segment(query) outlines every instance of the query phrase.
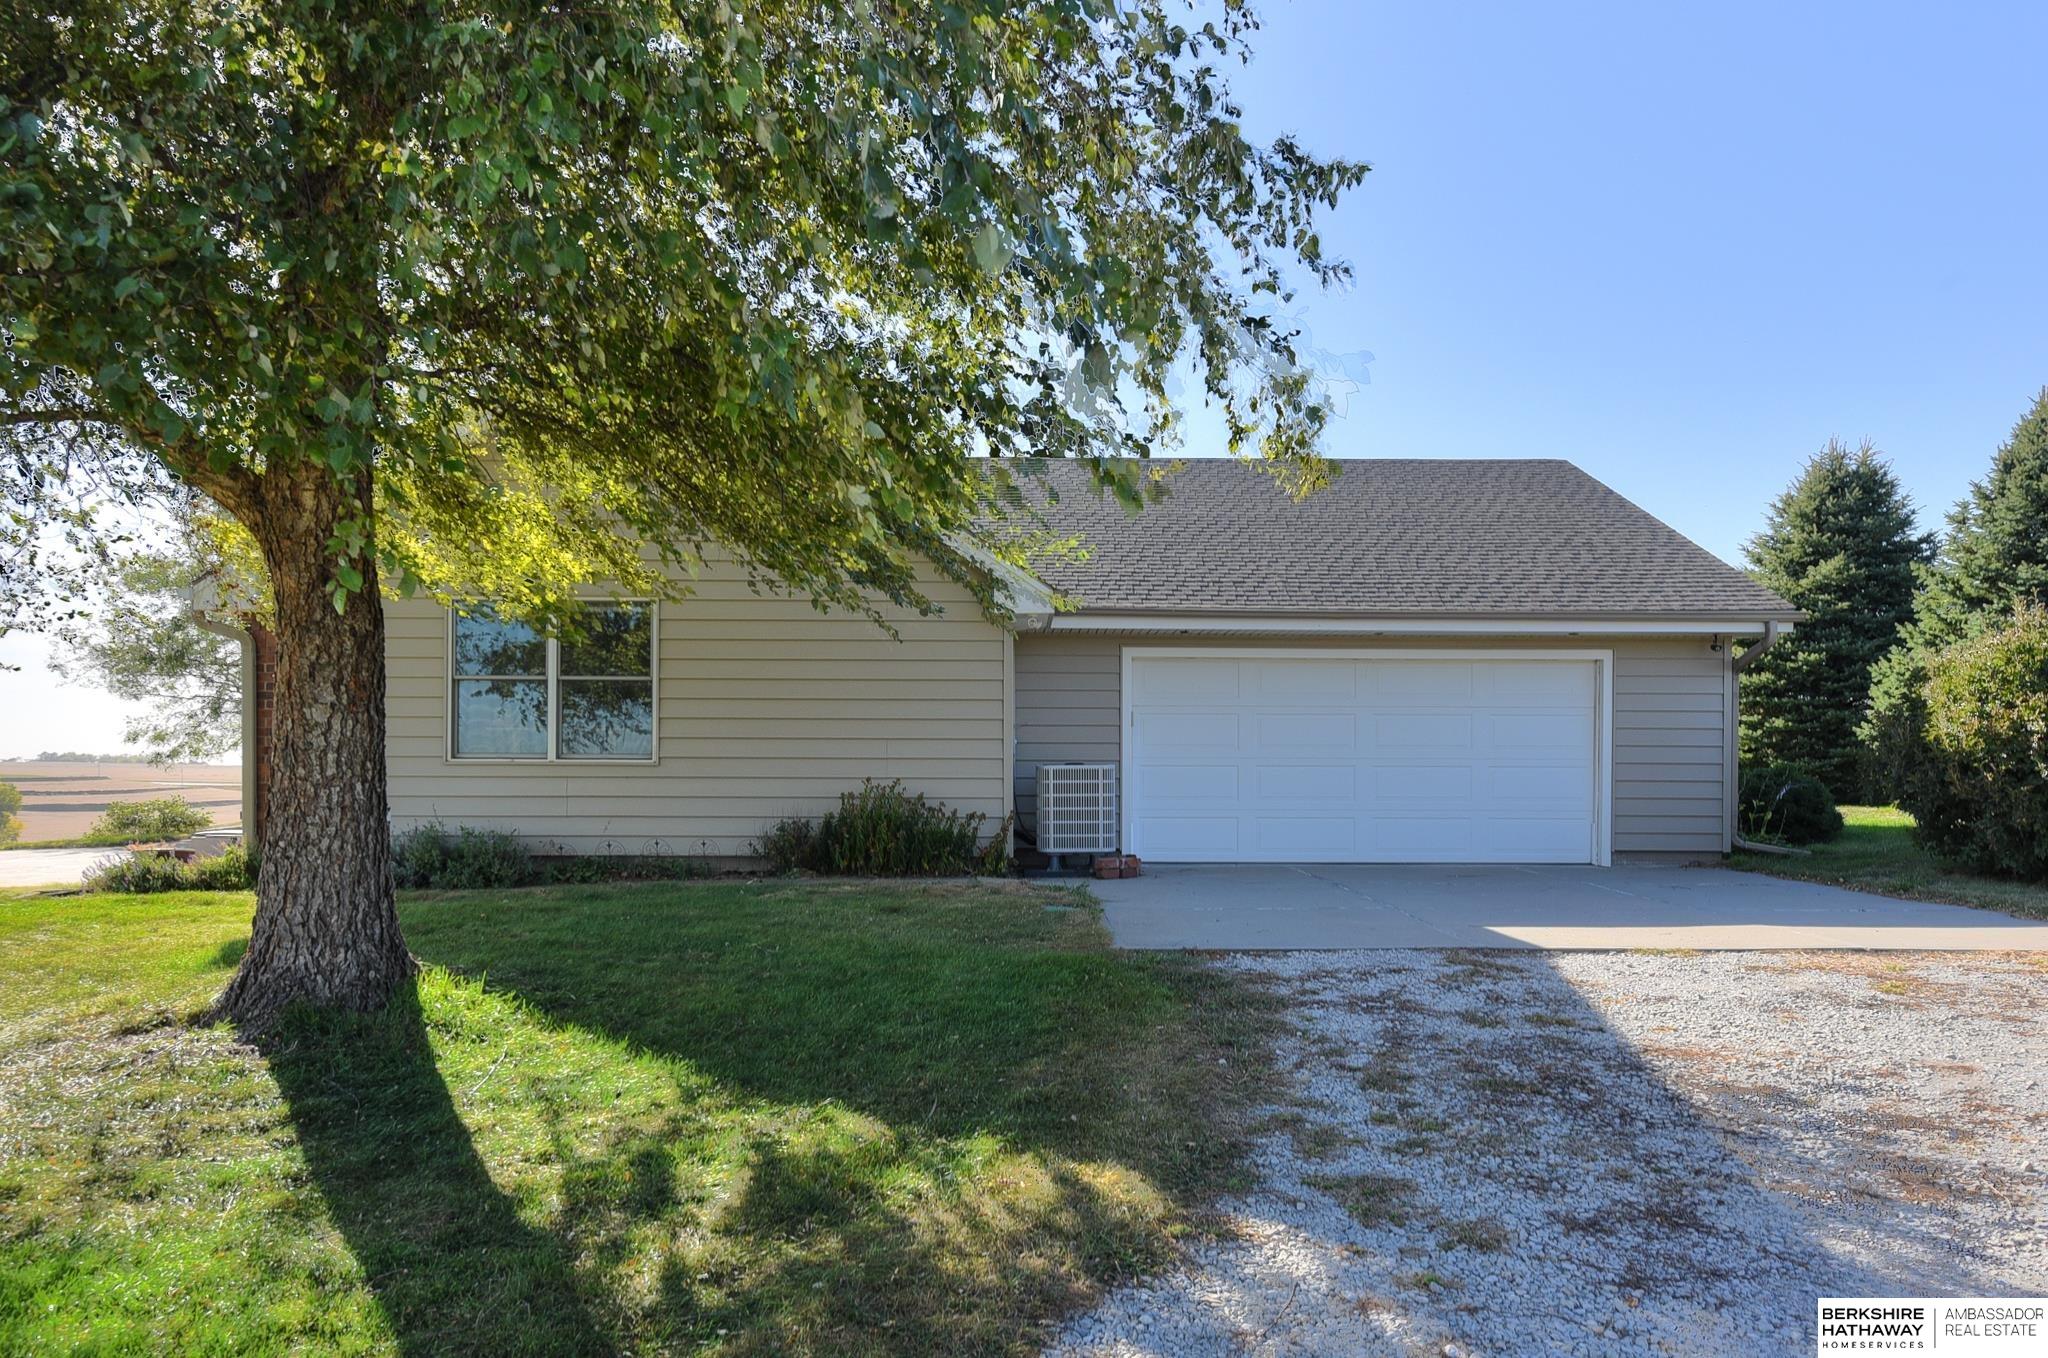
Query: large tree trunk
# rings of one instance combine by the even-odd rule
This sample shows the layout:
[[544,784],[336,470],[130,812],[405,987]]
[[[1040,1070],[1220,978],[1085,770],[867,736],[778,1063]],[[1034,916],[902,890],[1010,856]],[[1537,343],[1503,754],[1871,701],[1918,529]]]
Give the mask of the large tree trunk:
[[381,603],[370,553],[360,563],[366,584],[337,612],[331,592],[333,561],[328,545],[338,519],[365,514],[370,488],[344,488],[323,465],[272,468],[248,517],[271,574],[276,616],[275,720],[267,789],[268,808],[251,945],[216,1010],[247,1028],[259,1029],[293,1003],[361,1010],[378,1009],[413,969],[394,907],[386,792],[384,639]]

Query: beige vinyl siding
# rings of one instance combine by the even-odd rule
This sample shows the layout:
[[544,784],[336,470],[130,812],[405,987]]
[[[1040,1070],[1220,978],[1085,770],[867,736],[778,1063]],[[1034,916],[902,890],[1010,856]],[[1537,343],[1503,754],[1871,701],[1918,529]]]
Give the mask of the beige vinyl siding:
[[428,600],[395,601],[387,605],[388,751],[392,821],[397,830],[431,821],[516,831],[542,851],[745,856],[760,831],[782,815],[819,815],[865,778],[893,779],[959,809],[986,814],[991,830],[1004,814],[1009,773],[1009,637],[982,617],[968,592],[942,579],[922,582],[944,615],[928,619],[890,608],[894,640],[865,617],[818,613],[807,600],[755,595],[737,568],[715,561],[704,566],[692,598],[659,607],[655,762],[491,762],[448,758],[448,615]]
[[1028,823],[1036,768],[1042,762],[1119,760],[1120,746],[1122,648],[1127,645],[1327,648],[1511,647],[1608,649],[1614,654],[1613,852],[1718,854],[1725,848],[1723,816],[1725,733],[1725,654],[1710,650],[1710,638],[1440,638],[1409,636],[1383,641],[1352,637],[1172,638],[1046,633],[1018,637],[1015,651],[1017,730],[1015,781],[1019,809]]
[[1718,853],[1725,849],[1724,798],[1727,751],[1725,654],[1709,651],[1706,640],[1615,645],[1614,708],[1614,851],[1618,853]]

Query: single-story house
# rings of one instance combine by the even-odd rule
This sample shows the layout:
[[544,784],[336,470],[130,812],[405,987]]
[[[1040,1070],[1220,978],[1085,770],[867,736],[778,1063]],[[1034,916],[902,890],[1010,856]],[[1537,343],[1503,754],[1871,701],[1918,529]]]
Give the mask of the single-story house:
[[387,605],[390,805],[396,830],[429,822],[513,829],[545,851],[745,857],[761,830],[783,815],[822,813],[865,778],[892,779],[997,824],[1014,807],[1028,836],[1037,767],[1074,760],[1115,766],[1121,848],[1153,861],[1608,863],[1621,856],[1714,857],[1735,834],[1735,694],[1743,639],[1772,637],[1801,618],[1792,606],[1569,463],[1551,460],[1371,460],[1343,462],[1332,485],[1298,502],[1256,465],[1192,459],[1171,475],[1169,498],[1135,516],[1092,490],[1084,466],[1049,467],[1052,523],[1081,536],[1090,552],[1016,584],[1017,627],[992,625],[965,590],[933,576],[941,617],[896,616],[896,639],[858,615],[820,615],[807,600],[758,595],[731,563],[708,561],[692,597],[672,604],[601,603],[587,641],[571,646],[415,599]]

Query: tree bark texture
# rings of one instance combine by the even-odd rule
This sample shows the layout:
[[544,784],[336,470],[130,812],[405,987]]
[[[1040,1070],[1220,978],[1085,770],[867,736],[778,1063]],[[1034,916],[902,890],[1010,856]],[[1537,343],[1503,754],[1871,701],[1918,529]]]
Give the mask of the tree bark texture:
[[247,1029],[260,1030],[293,1004],[369,1011],[380,1007],[414,968],[395,913],[385,765],[385,682],[383,618],[371,553],[360,563],[366,582],[337,612],[331,591],[333,561],[328,545],[337,520],[367,513],[369,482],[352,489],[319,464],[275,468],[261,478],[260,503],[244,518],[261,546],[272,580],[276,620],[275,722],[266,790],[268,809],[250,947],[216,1011]]

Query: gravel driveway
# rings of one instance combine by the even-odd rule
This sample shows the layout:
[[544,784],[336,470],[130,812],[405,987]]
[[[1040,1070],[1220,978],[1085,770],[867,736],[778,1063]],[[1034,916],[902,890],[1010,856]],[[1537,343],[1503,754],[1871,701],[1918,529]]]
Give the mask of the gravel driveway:
[[1166,1277],[1115,1293],[1057,1336],[1055,1354],[1810,1354],[1816,1296],[2048,1294],[2048,1028],[2048,954],[1749,953],[1663,954],[1386,951],[1232,956],[1221,962],[1284,996],[1294,1026],[1280,1053],[1295,1099],[1269,1111],[1257,1148],[1258,1188],[1224,1205],[1227,1231]]

